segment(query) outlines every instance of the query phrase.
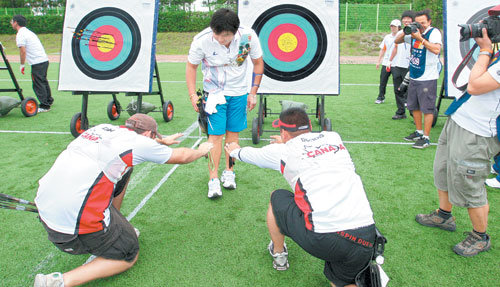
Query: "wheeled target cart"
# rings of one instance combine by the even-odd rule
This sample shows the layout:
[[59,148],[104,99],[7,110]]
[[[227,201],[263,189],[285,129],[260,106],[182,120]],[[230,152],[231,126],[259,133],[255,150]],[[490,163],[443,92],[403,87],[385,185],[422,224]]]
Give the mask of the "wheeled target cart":
[[[118,92],[114,93],[106,92],[98,92],[80,91],[78,92],[73,92],[74,95],[82,95],[82,110],[73,116],[70,123],[70,131],[73,136],[77,137],[90,127],[87,115],[88,103],[88,96],[92,94],[112,94],[112,99],[107,106],[107,115],[110,120],[117,120],[124,109],[118,100],[117,97]],[[136,113],[142,110],[142,97],[150,95],[160,95],[161,107],[162,108],[153,110],[152,112],[162,112],[164,121],[168,122],[172,120],[174,116],[174,107],[172,102],[164,99],[157,63],[155,61],[155,67],[153,77],[156,79],[158,90],[150,93],[125,93],[126,96],[137,96]]]
[[38,103],[36,99],[32,97],[24,97],[22,93],[22,89],[20,87],[12,70],[12,68],[4,52],[4,48],[0,42],[0,52],[4,62],[6,66],[4,67],[0,67],[0,70],[6,70],[8,71],[14,85],[14,88],[8,89],[0,89],[0,92],[16,92],[21,100],[21,111],[25,117],[31,117],[36,115],[38,111]]
[[[267,106],[267,98],[270,94],[260,94],[257,113],[257,117],[252,119],[252,140],[253,144],[257,144],[260,142],[260,138],[264,132],[271,132],[276,133],[276,130],[263,130],[264,119],[269,115],[279,115],[281,112],[274,112],[269,108]],[[325,95],[316,95],[316,105],[315,109],[313,113],[308,113],[308,115],[313,115],[317,118],[320,125],[320,131],[332,131],[332,125],[331,120],[325,116]]]

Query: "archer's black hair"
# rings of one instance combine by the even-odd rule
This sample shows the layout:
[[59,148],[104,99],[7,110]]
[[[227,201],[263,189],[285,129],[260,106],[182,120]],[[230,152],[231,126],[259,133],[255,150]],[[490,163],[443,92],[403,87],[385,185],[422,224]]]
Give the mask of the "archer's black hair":
[[223,8],[216,11],[212,16],[210,23],[210,27],[215,34],[219,34],[225,31],[228,31],[235,35],[240,25],[240,21],[237,14],[232,10],[225,8]]
[[309,126],[309,129],[305,130],[301,130],[294,132],[299,134],[310,131],[310,121],[308,116],[305,110],[301,108],[296,107],[292,107],[285,110],[280,113],[280,121],[286,124],[294,125],[297,127]]
[[415,12],[411,10],[407,10],[403,12],[401,16],[401,20],[406,17],[410,17],[412,20],[413,22],[415,19]]
[[424,10],[416,12],[415,17],[415,18],[420,16],[424,16],[424,14],[427,18],[427,20],[431,20],[431,10],[427,9],[425,10]]
[[22,27],[25,27],[27,23],[27,21],[25,17],[21,15],[17,14],[19,15],[14,15],[12,19],[13,22],[17,22],[18,25]]

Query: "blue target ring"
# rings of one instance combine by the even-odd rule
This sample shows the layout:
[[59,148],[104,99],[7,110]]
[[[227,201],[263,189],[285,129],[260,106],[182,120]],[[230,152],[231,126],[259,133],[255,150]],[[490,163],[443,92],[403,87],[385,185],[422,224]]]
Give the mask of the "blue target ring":
[[[289,82],[304,79],[313,73],[319,68],[325,57],[328,45],[327,35],[324,26],[316,15],[309,10],[301,6],[290,4],[285,4],[272,7],[262,13],[255,21],[252,27],[259,37],[263,51],[264,67],[264,74],[269,77],[275,80]],[[293,24],[300,32],[305,34],[307,38],[307,47],[303,53],[296,59],[292,61],[284,61],[271,52],[273,49],[269,47],[277,43],[269,43],[268,40],[276,40],[270,35],[283,24]],[[286,34],[294,34],[293,30]]]
[[317,49],[317,44],[318,40],[313,26],[304,18],[294,14],[285,13],[273,17],[263,25],[258,38],[269,39],[271,33],[278,25],[285,23],[293,23],[301,28],[305,33],[308,39],[308,44],[303,56],[296,60],[291,62],[284,62],[273,56],[269,49],[269,45],[262,45],[263,53],[264,54],[263,59],[272,68],[286,72],[293,72],[302,69],[313,60],[313,58]]
[[[86,75],[94,79],[101,80],[109,80],[120,76],[130,69],[135,62],[139,54],[141,42],[140,30],[135,20],[127,13],[121,9],[110,7],[106,7],[95,10],[84,16],[75,29],[75,35],[72,40],[72,52],[75,63],[80,70]],[[104,55],[106,55],[98,50],[103,50],[110,53],[107,57],[96,57],[100,54]],[[111,29],[114,33],[105,33]]]

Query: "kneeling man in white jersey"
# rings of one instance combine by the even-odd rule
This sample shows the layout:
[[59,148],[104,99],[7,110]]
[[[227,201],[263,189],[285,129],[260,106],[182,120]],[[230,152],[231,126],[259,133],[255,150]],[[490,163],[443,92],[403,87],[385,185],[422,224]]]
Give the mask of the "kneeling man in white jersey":
[[353,162],[339,135],[335,132],[312,133],[308,114],[300,108],[291,108],[281,112],[279,120],[274,121],[273,126],[280,128],[280,136],[274,136],[276,142],[261,148],[241,147],[235,143],[226,144],[226,150],[232,157],[247,163],[280,171],[291,186],[293,193],[287,190],[275,190],[272,194],[267,216],[267,223],[271,238],[268,248],[273,258],[273,267],[278,270],[286,270],[289,266],[287,258],[288,253],[284,240],[287,235],[310,254],[325,261],[324,273],[333,286],[354,286],[355,277],[369,262],[373,253],[373,247],[376,234],[372,211],[366,196],[360,177],[356,174]]
[[51,168],[39,181],[39,188],[35,200],[41,221],[48,234],[48,239],[63,252],[74,254],[91,254],[97,256],[93,261],[63,274],[57,272],[46,275],[36,274],[34,287],[67,287],[80,285],[93,280],[110,276],[126,271],[135,264],[139,253],[138,233],[119,211],[133,167],[143,162],[152,162],[160,164],[182,164],[191,162],[207,154],[212,147],[212,143],[202,143],[197,150],[186,148],[171,148],[167,146],[179,142],[175,140],[183,134],[178,134],[162,137],[157,131],[157,122],[151,117],[144,114],[135,114],[126,121],[125,126],[116,126],[108,124],[101,124],[86,131],[70,143],[64,151],[60,154]]

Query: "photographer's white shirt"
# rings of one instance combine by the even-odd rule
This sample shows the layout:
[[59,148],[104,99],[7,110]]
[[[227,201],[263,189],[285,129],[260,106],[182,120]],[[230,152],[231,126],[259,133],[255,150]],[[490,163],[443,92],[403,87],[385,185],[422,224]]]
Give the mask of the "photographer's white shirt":
[[[439,58],[439,54],[435,54],[427,50],[426,53],[426,57],[425,70],[424,74],[420,77],[412,80],[418,81],[422,81],[435,80],[439,78],[439,73],[441,65]],[[442,45],[442,39],[441,33],[439,29],[435,28],[431,33],[428,40],[429,43],[438,44]],[[411,45],[412,40],[411,35],[405,35],[404,40]],[[425,30],[424,34],[428,32],[428,31],[434,27],[429,27]],[[421,42],[416,41],[417,44]]]
[[[500,112],[500,89],[499,89],[480,95],[472,96],[458,108],[456,112],[451,115],[451,118],[461,127],[475,134],[485,137],[493,137],[497,135],[496,126],[496,119]],[[487,72],[500,84],[500,62],[499,62],[488,68]]]
[[[188,56],[189,63],[196,65],[202,64],[202,70],[204,78],[203,83],[204,91],[213,94],[222,94],[226,96],[240,96],[248,93],[248,82],[246,78],[249,58],[256,59],[262,57],[262,49],[257,34],[251,29],[239,27],[232,42],[230,44],[228,48],[220,44],[213,36],[214,34],[210,27],[204,30],[195,36],[190,48]],[[240,44],[249,40],[249,51],[244,49],[249,57],[245,58],[241,58]]]
[[397,53],[393,59],[392,64],[391,66],[396,67],[398,67],[408,69],[409,65],[410,55],[410,44],[409,44],[405,42],[399,44],[395,44],[395,48],[397,49]]
[[385,52],[383,57],[382,64],[384,66],[388,66],[390,62],[390,56],[392,52],[395,45],[394,41],[396,36],[391,34],[387,34],[382,41],[379,46],[380,49],[385,49]]
[[16,37],[16,44],[18,48],[25,47],[26,51],[26,60],[29,65],[33,65],[49,61],[43,46],[40,41],[36,34],[31,31],[25,27],[23,27],[18,30]]

